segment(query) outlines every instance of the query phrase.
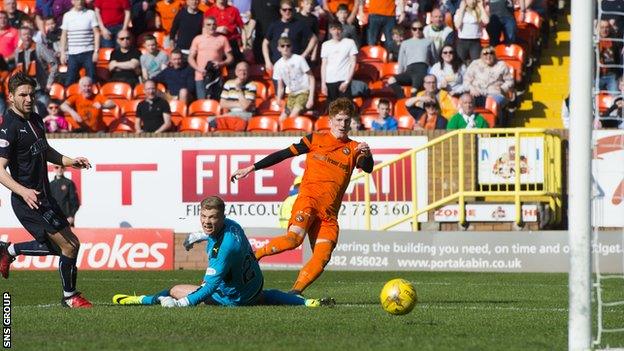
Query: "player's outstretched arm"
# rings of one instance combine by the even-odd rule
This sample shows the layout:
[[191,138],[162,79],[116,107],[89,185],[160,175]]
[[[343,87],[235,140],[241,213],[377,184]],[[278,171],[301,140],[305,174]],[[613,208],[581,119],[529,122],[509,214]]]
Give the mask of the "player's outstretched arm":
[[47,152],[46,157],[47,161],[58,165],[67,166],[79,169],[87,169],[91,168],[91,164],[87,158],[83,157],[70,158],[61,154],[53,148],[49,146]]
[[291,157],[296,156],[291,147],[275,152],[269,155],[257,162],[253,165],[245,168],[239,169],[231,176],[231,181],[233,182],[236,180],[244,178],[254,171],[260,169],[267,168],[280,162]]

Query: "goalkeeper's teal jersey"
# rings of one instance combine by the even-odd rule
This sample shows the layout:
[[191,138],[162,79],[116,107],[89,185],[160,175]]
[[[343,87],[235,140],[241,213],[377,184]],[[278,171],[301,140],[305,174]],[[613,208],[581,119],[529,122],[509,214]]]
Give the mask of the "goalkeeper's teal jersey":
[[206,250],[208,257],[208,266],[204,278],[204,282],[199,289],[187,296],[191,305],[196,305],[210,298],[219,304],[234,306],[251,304],[255,303],[260,294],[263,284],[263,276],[250,244],[241,226],[234,221],[226,218],[223,229],[216,236],[208,236]]

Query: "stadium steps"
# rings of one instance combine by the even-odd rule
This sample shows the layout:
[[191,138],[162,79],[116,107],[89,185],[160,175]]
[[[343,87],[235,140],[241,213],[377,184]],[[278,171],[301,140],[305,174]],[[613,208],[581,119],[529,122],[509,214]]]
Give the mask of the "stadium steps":
[[510,123],[513,127],[548,128],[562,128],[561,113],[562,100],[568,95],[569,87],[569,74],[570,16],[562,16],[558,24],[556,33],[551,35],[549,47],[544,48],[539,59],[540,63],[538,69],[533,71],[530,78],[531,83],[522,99],[523,100],[513,119]]

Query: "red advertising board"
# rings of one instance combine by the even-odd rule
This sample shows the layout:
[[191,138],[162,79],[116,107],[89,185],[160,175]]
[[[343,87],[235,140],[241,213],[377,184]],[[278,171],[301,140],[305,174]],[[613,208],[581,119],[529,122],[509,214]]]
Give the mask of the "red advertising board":
[[[172,270],[174,266],[174,235],[171,229],[132,229],[128,228],[108,229],[87,229],[81,228],[73,230],[81,242],[80,250],[77,261],[78,268],[89,270]],[[40,269],[58,269],[58,256],[19,256],[12,264],[12,269],[23,270]],[[0,228],[0,240],[14,242],[30,241],[34,239],[24,229],[12,228]]]

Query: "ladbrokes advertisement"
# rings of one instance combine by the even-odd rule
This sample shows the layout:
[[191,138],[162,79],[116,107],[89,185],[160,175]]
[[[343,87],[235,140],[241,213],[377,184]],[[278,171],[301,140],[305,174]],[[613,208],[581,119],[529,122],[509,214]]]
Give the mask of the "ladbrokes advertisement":
[[[171,270],[174,266],[174,235],[171,229],[131,229],[119,228],[117,229],[75,229],[74,231],[81,243],[79,254],[77,258],[77,266],[81,269],[130,270]],[[20,255],[12,265],[12,269],[58,269],[58,256],[26,256]],[[0,228],[0,241],[20,242],[33,240],[32,236],[23,229],[7,228]]]
[[[227,137],[181,138],[53,139],[48,142],[64,155],[88,157],[94,167],[89,170],[68,170],[66,176],[75,181],[82,204],[76,216],[76,227],[103,228],[130,227],[135,228],[171,228],[178,232],[191,232],[199,229],[199,201],[209,195],[219,195],[227,202],[226,215],[246,227],[278,227],[278,215],[281,204],[288,195],[295,177],[304,174],[305,155],[286,160],[267,169],[256,171],[246,178],[234,183],[230,182],[230,177],[237,168],[247,167],[269,154],[299,141],[300,136],[280,137],[256,137],[234,138]],[[404,162],[383,170],[371,179],[371,195],[373,200],[380,199],[380,203],[373,203],[370,210],[373,224],[380,222],[389,222],[408,213],[411,208],[411,191],[402,185],[401,176],[411,177],[410,163]],[[426,143],[428,138],[415,136],[371,137],[354,137],[370,144],[376,163],[391,159],[403,152]],[[360,182],[347,188],[339,219],[343,229],[363,229],[365,208],[363,204],[364,184]],[[22,227],[14,216],[10,203],[10,193],[4,187],[0,187],[0,222],[2,227]],[[418,200],[420,206],[425,206],[427,199],[427,156],[423,151],[417,158]]]

